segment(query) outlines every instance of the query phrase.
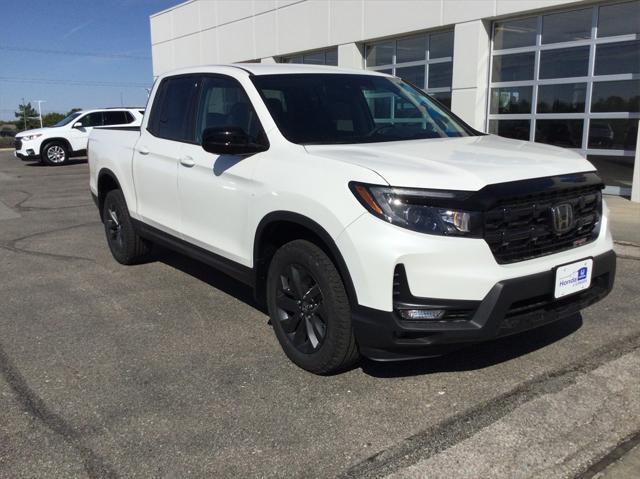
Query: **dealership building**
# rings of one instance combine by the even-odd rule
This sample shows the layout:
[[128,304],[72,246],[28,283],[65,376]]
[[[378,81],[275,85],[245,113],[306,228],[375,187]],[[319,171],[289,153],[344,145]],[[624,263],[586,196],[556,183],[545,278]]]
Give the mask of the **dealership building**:
[[335,65],[349,68],[375,70],[393,74],[421,87],[477,129],[512,138],[554,144],[581,152],[597,166],[607,185],[607,193],[630,195],[635,174],[634,197],[640,196],[640,160],[635,160],[640,116],[640,1],[498,0],[191,0],[154,15],[150,18],[154,76],[185,66],[238,62],[301,63]]

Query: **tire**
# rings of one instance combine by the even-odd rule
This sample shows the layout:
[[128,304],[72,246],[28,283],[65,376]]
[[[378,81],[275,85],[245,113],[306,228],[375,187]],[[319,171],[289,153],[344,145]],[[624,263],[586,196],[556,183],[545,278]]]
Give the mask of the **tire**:
[[41,160],[46,164],[50,166],[59,166],[64,164],[68,162],[69,157],[69,153],[67,148],[65,144],[61,142],[57,141],[53,141],[46,144],[42,149],[41,156]]
[[281,247],[275,254],[270,264],[267,279],[267,306],[276,337],[290,360],[303,369],[316,374],[330,374],[342,371],[353,365],[358,360],[359,356],[351,322],[351,310],[343,282],[335,266],[328,256],[316,244],[303,240],[295,240]]
[[102,216],[108,245],[115,260],[124,265],[128,265],[140,263],[146,259],[150,250],[150,244],[136,233],[130,217],[124,196],[120,190],[110,190],[107,195],[104,202]]

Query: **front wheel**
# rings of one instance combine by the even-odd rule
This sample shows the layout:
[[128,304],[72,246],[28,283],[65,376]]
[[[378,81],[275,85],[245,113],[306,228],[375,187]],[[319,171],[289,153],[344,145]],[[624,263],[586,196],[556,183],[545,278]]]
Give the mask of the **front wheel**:
[[58,166],[63,164],[68,161],[69,155],[67,148],[64,144],[60,142],[55,141],[47,144],[45,146],[42,150],[41,157],[42,161],[48,165],[53,166]]
[[329,374],[344,370],[355,363],[359,357],[351,322],[351,311],[343,282],[334,264],[321,248],[310,242],[303,240],[295,240],[281,247],[275,254],[270,264],[267,279],[267,305],[276,336],[288,358],[301,368],[316,374]]

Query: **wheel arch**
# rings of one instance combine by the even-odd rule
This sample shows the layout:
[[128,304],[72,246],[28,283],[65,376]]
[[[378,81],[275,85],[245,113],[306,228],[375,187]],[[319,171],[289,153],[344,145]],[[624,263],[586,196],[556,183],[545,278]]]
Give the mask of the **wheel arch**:
[[351,307],[358,306],[357,295],[350,273],[342,255],[334,240],[324,227],[313,220],[303,215],[288,211],[276,211],[268,214],[261,220],[257,227],[254,239],[253,258],[256,298],[263,305],[268,267],[273,256],[279,247],[291,241],[298,239],[306,239],[322,249],[329,257],[336,267],[343,281]]
[[100,218],[102,219],[104,200],[109,191],[116,190],[122,190],[121,186],[114,172],[107,168],[102,168],[99,173],[97,179],[98,201],[98,206]]
[[44,154],[44,150],[47,145],[53,142],[58,142],[62,143],[65,147],[69,156],[74,152],[68,140],[62,137],[54,137],[52,138],[48,138],[42,141],[40,148],[40,154],[42,158]]

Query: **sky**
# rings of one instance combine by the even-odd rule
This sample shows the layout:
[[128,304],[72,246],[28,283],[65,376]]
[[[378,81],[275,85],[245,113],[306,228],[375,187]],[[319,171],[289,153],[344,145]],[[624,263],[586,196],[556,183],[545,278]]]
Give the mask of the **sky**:
[[72,108],[88,108],[118,106],[145,106],[147,97],[146,87],[150,87],[153,81],[152,72],[149,21],[149,15],[183,2],[181,0],[0,0],[0,120],[13,120],[15,111],[23,98],[35,106],[35,100],[46,100],[41,104],[43,113],[55,111],[65,113]]

